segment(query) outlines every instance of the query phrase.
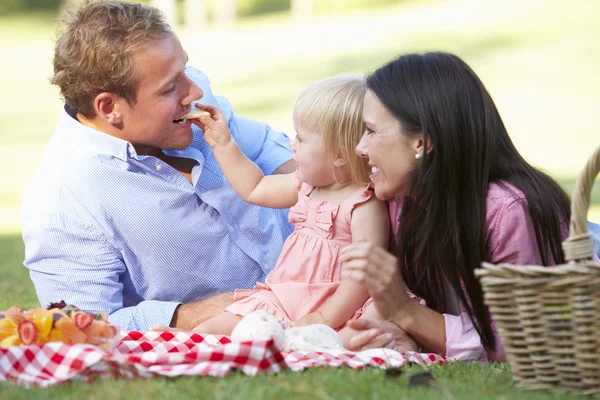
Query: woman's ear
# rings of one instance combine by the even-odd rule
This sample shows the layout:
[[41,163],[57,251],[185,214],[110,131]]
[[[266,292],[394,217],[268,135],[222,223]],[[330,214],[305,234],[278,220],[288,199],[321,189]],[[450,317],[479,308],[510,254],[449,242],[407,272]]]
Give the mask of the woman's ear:
[[425,150],[428,156],[433,150],[433,144],[429,137],[425,138],[424,133],[419,133],[414,140],[414,146],[415,154],[417,159],[421,158]]
[[116,127],[120,127],[123,122],[121,110],[120,97],[115,94],[107,92],[103,92],[94,97],[94,107],[98,117]]

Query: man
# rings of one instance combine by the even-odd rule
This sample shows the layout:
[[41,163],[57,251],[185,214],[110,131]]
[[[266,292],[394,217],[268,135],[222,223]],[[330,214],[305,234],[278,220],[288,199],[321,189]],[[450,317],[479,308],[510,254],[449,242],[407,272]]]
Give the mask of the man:
[[188,58],[178,39],[157,9],[127,2],[101,2],[87,5],[74,14],[55,46],[53,83],[59,86],[65,101],[64,110],[46,150],[43,163],[31,179],[23,198],[23,237],[25,245],[25,260],[42,306],[62,300],[84,309],[108,310],[110,321],[127,330],[146,330],[155,325],[167,325],[187,329],[220,311],[233,300],[230,291],[236,288],[250,288],[274,266],[284,240],[291,230],[285,211],[265,209],[244,203],[226,183],[199,128],[181,120],[196,100],[218,107],[227,118],[235,139],[246,154],[267,174],[293,171],[287,137],[264,124],[234,115],[228,100],[212,94],[208,79],[202,72],[185,66]]

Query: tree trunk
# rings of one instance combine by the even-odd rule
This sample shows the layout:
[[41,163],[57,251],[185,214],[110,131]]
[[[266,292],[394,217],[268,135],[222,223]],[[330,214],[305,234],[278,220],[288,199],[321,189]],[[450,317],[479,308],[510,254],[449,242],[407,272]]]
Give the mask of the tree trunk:
[[207,25],[207,0],[184,0],[184,8],[185,28],[188,30],[196,30],[205,28]]
[[235,21],[236,15],[236,7],[235,0],[214,0],[215,22],[216,26],[221,27],[225,27],[233,25]]
[[292,15],[295,20],[305,20],[309,19],[312,15],[312,0],[291,0],[291,7]]
[[177,17],[176,0],[151,0],[151,5],[156,8],[162,11],[165,16],[167,22],[173,29],[177,29]]

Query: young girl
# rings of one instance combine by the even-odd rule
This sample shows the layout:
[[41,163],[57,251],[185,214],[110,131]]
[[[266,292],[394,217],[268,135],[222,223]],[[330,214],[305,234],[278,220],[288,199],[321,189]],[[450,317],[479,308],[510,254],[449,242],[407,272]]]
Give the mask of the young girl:
[[389,237],[389,219],[386,203],[377,199],[368,183],[370,170],[367,162],[356,155],[354,149],[363,133],[362,108],[366,82],[362,76],[339,76],[326,79],[310,85],[297,99],[293,115],[296,137],[290,145],[298,169],[294,174],[264,176],[260,169],[245,156],[231,139],[227,122],[216,108],[208,106],[198,106],[212,115],[200,118],[207,143],[211,146],[224,175],[234,190],[246,201],[257,205],[274,208],[290,208],[289,219],[296,227],[285,243],[277,264],[267,277],[265,283],[258,283],[255,290],[238,290],[235,294],[235,301],[222,313],[197,326],[195,330],[206,333],[229,335],[242,317],[258,309],[266,311],[278,318],[287,327],[323,323],[337,330],[341,329],[349,319],[359,316],[369,296],[365,285],[340,279],[343,267],[339,257],[342,249],[353,242],[367,239],[387,248]]

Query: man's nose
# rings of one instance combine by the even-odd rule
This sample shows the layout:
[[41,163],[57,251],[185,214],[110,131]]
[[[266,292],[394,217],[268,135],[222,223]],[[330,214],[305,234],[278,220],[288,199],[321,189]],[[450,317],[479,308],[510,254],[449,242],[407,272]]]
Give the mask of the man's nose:
[[182,104],[186,105],[191,103],[202,98],[204,94],[202,90],[192,80],[187,77],[186,77],[188,80],[190,84],[188,93],[185,97],[182,102]]
[[190,89],[190,97],[193,97],[195,101],[202,98],[204,94],[202,90],[203,89],[198,88],[200,87],[193,82],[192,81],[192,86]]

